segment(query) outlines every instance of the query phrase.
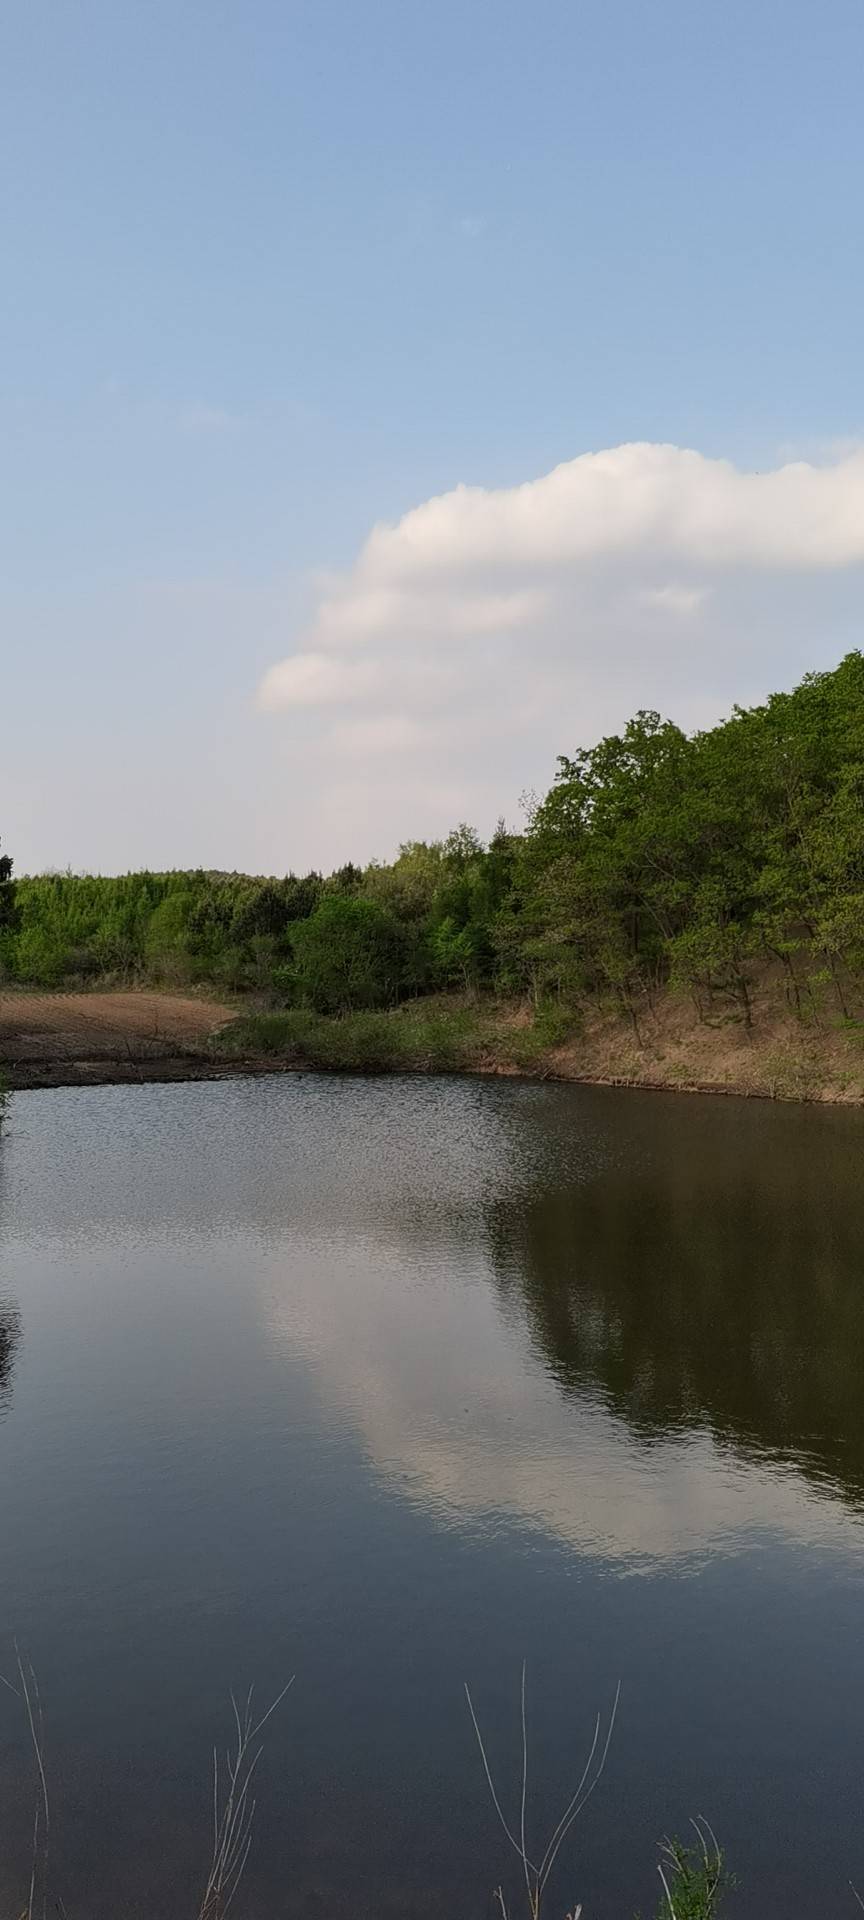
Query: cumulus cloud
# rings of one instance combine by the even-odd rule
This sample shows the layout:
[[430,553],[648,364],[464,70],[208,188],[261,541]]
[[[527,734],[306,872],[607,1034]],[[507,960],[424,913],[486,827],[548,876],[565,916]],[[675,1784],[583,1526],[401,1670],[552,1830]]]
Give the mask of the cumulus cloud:
[[535,481],[496,491],[463,485],[411,511],[394,527],[375,528],[357,566],[361,578],[397,582],[439,575],[442,569],[550,567],[580,564],[623,555],[661,553],[703,567],[745,566],[802,568],[843,566],[864,560],[864,448],[829,467],[798,462],[764,473],[742,472],[729,462],[668,445],[634,444],[576,458]]
[[[798,460],[758,473],[669,444],[633,444],[578,456],[539,478],[504,490],[462,485],[372,529],[352,567],[319,581],[312,619],[293,652],[266,672],[258,692],[262,708],[298,714],[306,746],[338,750],[369,780],[385,782],[388,747],[411,747],[418,776],[447,766],[499,787],[503,807],[559,752],[590,741],[639,705],[671,706],[684,724],[707,724],[737,698],[758,695],[844,649],[835,586],[864,564],[864,447],[846,448],[827,465]],[[414,818],[411,828],[432,832],[441,822]]]
[[262,699],[265,706],[310,707],[350,703],[364,694],[374,694],[381,685],[380,664],[374,660],[342,659],[338,656],[320,651],[297,652],[270,669],[262,684]]
[[446,1289],[405,1286],[404,1245],[375,1236],[374,1282],[370,1284],[368,1240],[358,1235],[359,1254],[334,1262],[328,1249],[316,1248],[314,1234],[304,1244],[304,1286],[287,1288],[284,1261],[274,1261],[263,1300],[278,1352],[302,1359],[323,1400],[352,1422],[362,1439],[364,1454],[390,1489],[440,1517],[475,1525],[503,1519],[541,1534],[628,1576],[656,1574],[664,1565],[693,1569],[724,1552],[742,1552],[766,1535],[795,1545],[860,1553],[864,1537],[861,1521],[828,1486],[816,1492],[793,1467],[754,1470],[704,1431],[639,1451],[621,1421],[598,1401],[566,1399],[536,1361],[516,1322],[504,1322],[493,1287],[477,1284],[478,1265],[471,1261],[472,1286],[465,1290],[459,1345],[452,1338],[452,1305]]

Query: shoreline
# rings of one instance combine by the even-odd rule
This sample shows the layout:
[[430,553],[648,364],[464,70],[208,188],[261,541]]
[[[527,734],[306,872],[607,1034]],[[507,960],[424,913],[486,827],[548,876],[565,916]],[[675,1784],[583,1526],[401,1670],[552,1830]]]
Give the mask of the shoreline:
[[226,1003],[198,990],[182,994],[154,988],[105,988],[55,994],[0,989],[0,1079],[12,1092],[103,1085],[184,1083],[287,1073],[398,1074],[512,1078],[648,1092],[676,1092],[823,1105],[864,1106],[864,1018],[840,1020],[827,1003],[809,1024],[792,1018],[777,983],[763,976],[751,1025],[718,1006],[711,1019],[697,1019],[686,1001],[669,993],[640,1009],[638,1027],[607,1006],[533,1008],[523,1001],[452,995],[416,1000],[391,1010],[326,1017],[305,1011]]
[[189,1084],[236,1079],[310,1075],[362,1078],[427,1077],[516,1079],[536,1084],[579,1085],[629,1091],[731,1098],[813,1106],[864,1107],[864,1096],[846,1092],[792,1093],[738,1083],[686,1081],[569,1071],[561,1067],[532,1068],[496,1063],[457,1067],[438,1064],[359,1067],[353,1064],[327,1064],[260,1056],[222,1058],[171,1055],[139,1062],[126,1058],[106,1059],[0,1061],[0,1071],[10,1092],[30,1092],[108,1086],[160,1084]]

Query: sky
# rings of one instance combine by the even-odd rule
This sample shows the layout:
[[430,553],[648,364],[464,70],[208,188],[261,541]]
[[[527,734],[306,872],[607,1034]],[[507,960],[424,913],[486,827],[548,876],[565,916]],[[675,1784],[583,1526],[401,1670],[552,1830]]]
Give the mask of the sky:
[[5,274],[0,316],[0,834],[19,871],[197,866],[279,873],[392,855],[400,841],[438,836],[464,818],[486,833],[550,783],[556,763],[648,706],[698,728],[860,645],[864,550],[864,396],[861,375],[864,10],[858,0],[532,0],[26,0],[12,1],[0,39],[0,206]]

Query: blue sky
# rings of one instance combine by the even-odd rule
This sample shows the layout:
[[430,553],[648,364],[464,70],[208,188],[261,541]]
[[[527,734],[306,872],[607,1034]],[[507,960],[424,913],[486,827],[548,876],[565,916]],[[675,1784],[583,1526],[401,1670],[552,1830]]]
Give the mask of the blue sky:
[[[695,725],[858,644],[864,557],[861,378],[864,9],[855,4],[500,1],[332,0],[27,3],[5,15],[0,85],[5,282],[0,360],[3,738],[0,831],[19,868],[195,864],[275,870],[390,852],[399,838],[436,833],[466,814],[486,829],[567,752],[649,703]],[[763,545],[747,551],[728,532],[749,515],[741,470],[768,475],[792,459],[813,467],[780,552],[771,529],[788,515],[783,492],[756,509]],[[685,470],[646,457],[583,473],[557,506],[530,484],[582,455],[642,442],[696,449],[706,461]],[[476,489],[497,546],[455,498],[431,544],[404,515],[462,483]],[[806,536],[829,502],[853,526],[845,547],[810,552]],[[736,470],[714,545],[694,543],[693,526],[715,511],[715,460]],[[588,549],[579,531],[612,486],[614,533]],[[523,541],[512,515],[562,517],[557,540]],[[403,523],[386,552],[368,549],[377,523]],[[634,536],[633,507],[656,502]]]

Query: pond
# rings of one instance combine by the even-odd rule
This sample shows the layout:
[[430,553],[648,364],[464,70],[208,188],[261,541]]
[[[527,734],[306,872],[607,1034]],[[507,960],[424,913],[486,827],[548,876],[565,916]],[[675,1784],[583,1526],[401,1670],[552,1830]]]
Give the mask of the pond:
[[[251,1859],[233,1911],[239,1916],[489,1916],[499,1880],[519,1913],[519,1866],[496,1822],[463,1691],[468,1680],[503,1803],[518,1818],[521,1666],[527,1662],[529,1844],[553,1827],[620,1681],[620,1707],[605,1773],[563,1852],[545,1910],[558,1920],[581,1899],[587,1920],[621,1920],[657,1909],[656,1841],[707,1815],[740,1881],[728,1911],[748,1920],[854,1912],[848,1879],[864,1884],[864,1113],[512,1082],[300,1077],[18,1094],[0,1162],[0,1672],[15,1680],[15,1638],[38,1673],[51,1808],[50,1878],[71,1920],[195,1918],[210,1855],[212,1748],[231,1736],[230,1690],[266,1704],[293,1673],[294,1686],[265,1731]],[[0,1689],[1,1898],[8,1913],[24,1905],[30,1867],[34,1777],[20,1700]]]

